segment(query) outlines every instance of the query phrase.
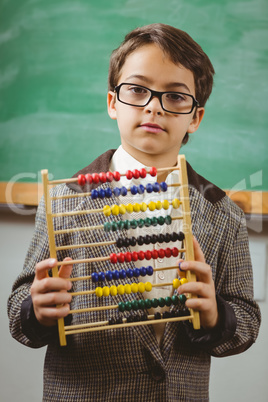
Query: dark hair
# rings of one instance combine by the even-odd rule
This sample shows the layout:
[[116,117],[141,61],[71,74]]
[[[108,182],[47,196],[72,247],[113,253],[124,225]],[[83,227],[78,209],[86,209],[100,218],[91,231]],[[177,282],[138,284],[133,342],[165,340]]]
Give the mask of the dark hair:
[[[211,94],[213,83],[213,76],[215,72],[212,64],[209,58],[202,49],[200,45],[195,42],[187,33],[174,27],[160,23],[156,23],[135,29],[126,35],[124,40],[118,48],[113,51],[110,60],[108,83],[109,90],[113,91],[118,82],[119,78],[127,56],[140,47],[147,44],[157,44],[170,59],[173,63],[182,65],[193,73],[195,85],[195,95],[201,107],[205,106],[206,102]],[[188,140],[188,133],[183,141],[184,145]]]

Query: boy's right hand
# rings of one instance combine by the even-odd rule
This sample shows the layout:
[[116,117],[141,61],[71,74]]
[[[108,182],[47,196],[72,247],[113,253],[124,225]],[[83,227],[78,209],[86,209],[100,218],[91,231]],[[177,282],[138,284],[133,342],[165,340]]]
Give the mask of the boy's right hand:
[[[72,281],[65,280],[70,277],[72,269],[72,265],[63,265],[59,271],[59,277],[49,277],[48,272],[51,268],[57,265],[57,261],[54,259],[48,259],[37,263],[35,277],[31,289],[31,294],[35,316],[41,325],[48,326],[56,325],[58,319],[66,317],[69,313],[70,309],[70,304],[72,297],[67,291],[71,289],[72,285]],[[71,260],[68,256],[65,261]]]

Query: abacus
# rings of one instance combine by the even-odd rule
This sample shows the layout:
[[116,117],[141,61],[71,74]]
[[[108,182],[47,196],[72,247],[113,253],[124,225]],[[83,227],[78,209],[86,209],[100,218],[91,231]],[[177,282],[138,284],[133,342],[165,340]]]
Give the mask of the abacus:
[[[140,268],[114,269],[117,264],[161,258],[177,257],[182,252],[186,261],[194,260],[194,253],[193,246],[186,161],[184,155],[179,155],[176,166],[159,169],[154,168],[129,171],[122,173],[116,172],[81,174],[75,178],[59,180],[48,180],[48,170],[42,170],[42,178],[47,222],[50,257],[57,259],[57,252],[67,250],[113,245],[119,249],[124,247],[154,243],[158,241],[173,242],[179,240],[183,246],[180,250],[176,247],[156,250],[118,252],[93,258],[73,259],[66,261],[59,261],[57,266],[52,268],[52,277],[59,277],[59,266],[74,264],[104,263],[111,268],[104,272],[93,272],[89,275],[74,277],[75,267],[73,272],[72,282],[82,281],[91,283],[91,289],[71,293],[73,297],[87,295],[97,301],[112,298],[116,300],[117,296],[148,292],[156,285],[149,282],[136,282],[139,276],[151,276],[155,270],[150,266]],[[173,314],[168,311],[162,313],[148,314],[147,310],[159,307],[170,306],[185,302],[186,295],[176,295],[174,290],[172,297],[147,299],[140,297],[139,300],[123,301],[89,307],[80,309],[70,310],[70,314],[78,314],[114,310],[118,313],[118,318],[113,317],[108,320],[93,322],[89,320],[81,324],[65,325],[64,318],[58,319],[58,328],[60,345],[65,347],[67,335],[144,325],[190,320],[194,329],[200,329],[199,313],[191,309],[182,311],[178,314]],[[173,219],[182,219],[183,232],[169,234],[126,238],[119,237],[116,241],[82,244],[62,245],[56,246],[56,236],[60,234],[91,230],[95,231],[114,232],[152,225],[171,225]],[[138,193],[167,191],[168,186],[165,182],[129,187],[112,187],[110,182],[115,181],[119,182],[123,175],[128,179],[133,178],[142,180],[149,174],[154,177],[161,171],[174,171],[178,172],[179,199],[167,200],[147,203],[108,204],[108,200],[112,195],[116,197],[123,196],[129,193],[134,196]],[[105,221],[102,225],[55,230],[55,219],[62,217],[70,217],[76,214],[102,214],[103,218],[120,217],[118,221]],[[107,200],[107,204],[102,208],[79,211],[72,211],[56,213],[52,212],[52,202],[75,197],[81,199],[89,196],[93,201],[99,198]],[[137,220],[124,220],[120,218],[127,212],[131,213],[158,210],[162,209],[166,210],[171,207],[175,209],[181,208],[181,217],[173,218],[169,215]],[[50,188],[63,183],[73,183],[80,186],[82,192],[51,197]],[[196,275],[189,270],[165,285],[171,285],[175,290],[186,281],[196,281]],[[94,186],[88,193],[82,189],[85,184]],[[138,311],[142,314],[123,316],[128,311]],[[106,282],[112,281],[118,281],[120,285],[107,286]],[[133,278],[123,285],[120,281]],[[97,184],[107,183],[105,189]],[[163,269],[179,269],[173,266]],[[187,294],[187,298],[196,296]]]

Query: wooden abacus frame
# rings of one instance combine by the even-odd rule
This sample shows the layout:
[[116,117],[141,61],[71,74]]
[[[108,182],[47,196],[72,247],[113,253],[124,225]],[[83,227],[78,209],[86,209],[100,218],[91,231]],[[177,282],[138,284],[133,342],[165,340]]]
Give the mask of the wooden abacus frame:
[[[170,318],[153,319],[155,316],[148,316],[149,321],[127,322],[124,318],[123,323],[110,325],[106,322],[95,322],[78,325],[73,325],[65,326],[63,317],[58,320],[59,341],[61,346],[67,345],[66,339],[66,335],[104,330],[109,329],[122,328],[130,326],[147,325],[155,324],[161,322],[172,322],[186,320],[191,321],[194,329],[200,329],[200,323],[199,312],[190,309],[190,315]],[[184,252],[186,261],[190,261],[194,260],[194,254],[191,224],[188,182],[185,155],[178,155],[177,167],[158,169],[158,171],[168,171],[179,170],[180,202],[183,209],[182,219],[183,223],[184,239],[185,249],[180,250]],[[46,214],[50,254],[50,257],[57,259],[57,250],[62,249],[75,248],[72,246],[56,247],[55,236],[55,232],[53,222],[53,217],[60,216],[72,215],[72,212],[59,214],[53,214],[51,201],[62,197],[50,197],[50,187],[62,183],[78,183],[78,178],[48,181],[48,170],[41,170],[42,177]],[[98,257],[96,258],[79,260],[63,261],[59,262],[59,265],[52,268],[52,277],[58,277],[59,266],[88,262],[109,260],[110,257]],[[98,311],[118,308],[118,305],[111,305],[85,309],[71,310],[70,314],[81,312]],[[196,281],[196,275],[189,270],[185,272],[187,281]],[[96,293],[93,291],[80,292],[72,293],[73,296],[84,294],[91,294]],[[81,280],[86,280],[91,279],[91,275],[86,277],[71,278],[72,281]],[[90,193],[83,193],[78,196],[90,196]],[[102,210],[94,210],[94,212],[105,212]],[[194,295],[188,295],[187,297],[197,297]],[[67,198],[75,197],[75,195],[71,195]],[[89,213],[93,211],[85,211]],[[84,247],[89,246],[85,244]]]

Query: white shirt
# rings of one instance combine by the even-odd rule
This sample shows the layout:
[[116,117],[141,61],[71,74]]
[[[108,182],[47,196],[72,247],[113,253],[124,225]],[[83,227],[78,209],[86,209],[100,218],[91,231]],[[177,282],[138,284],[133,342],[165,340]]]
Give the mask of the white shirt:
[[[177,267],[178,257],[165,258],[161,259],[155,259],[139,261],[135,261],[135,266],[139,268],[150,265],[154,268],[154,272],[152,276],[139,277],[139,281],[148,282],[160,285],[160,287],[153,287],[151,291],[143,293],[144,297],[149,299],[162,297],[164,298],[173,294],[174,290],[172,285],[161,285],[165,283],[172,283],[173,279],[177,277],[177,268],[155,271],[155,269],[170,267]],[[179,186],[169,187],[166,192],[153,193],[147,193],[145,189],[144,194],[140,194],[132,195],[129,191],[127,196],[119,196],[119,201],[124,205],[144,202],[147,204],[151,201],[162,201],[167,200],[171,203],[174,198],[179,198]],[[121,144],[114,154],[110,166],[110,171],[118,171],[122,174],[129,170],[133,171],[135,169],[148,168],[135,159],[123,149]],[[156,234],[154,235],[177,232],[181,231],[181,219],[173,220],[171,225],[161,225],[132,229],[128,229],[128,237],[135,237]],[[142,219],[169,215],[172,217],[181,216],[181,208],[175,209],[171,206],[167,211],[163,209],[151,211],[148,209],[144,212],[134,213],[126,213],[122,216],[123,220]],[[155,183],[158,179],[149,174],[143,179],[134,179],[128,180],[125,176],[121,177],[120,182],[112,182],[113,187],[119,187],[124,186],[128,189],[133,185],[143,184],[144,188],[147,183]],[[181,241],[175,241],[177,242],[161,243],[130,247],[132,251],[149,250],[174,247],[181,248]],[[165,182],[169,185],[179,183],[178,171],[174,170],[168,174]],[[154,325],[157,339],[160,344],[165,328],[165,323],[159,323]],[[158,307],[157,309],[151,309],[148,313],[153,314],[158,311],[162,312],[168,310],[168,306],[163,308]]]

